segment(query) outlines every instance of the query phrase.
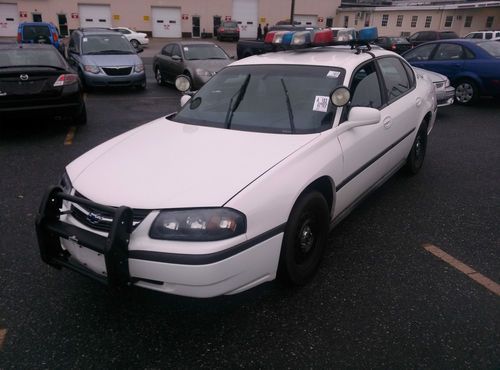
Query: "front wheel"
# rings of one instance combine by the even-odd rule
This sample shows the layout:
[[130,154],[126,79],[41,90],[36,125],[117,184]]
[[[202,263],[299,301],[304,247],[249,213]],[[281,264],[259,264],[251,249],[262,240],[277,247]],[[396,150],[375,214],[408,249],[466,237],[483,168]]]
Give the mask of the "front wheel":
[[473,81],[466,79],[459,81],[456,86],[455,92],[455,96],[457,103],[465,105],[470,105],[477,101],[479,96],[479,92],[477,86]]
[[418,173],[423,165],[424,160],[426,152],[427,142],[427,124],[428,123],[424,122],[419,129],[415,139],[413,145],[407,158],[405,167],[407,174],[414,175]]
[[136,49],[138,49],[138,48],[140,45],[140,43],[136,40],[134,39],[130,41],[131,45]]
[[287,222],[283,239],[278,270],[278,279],[286,283],[293,285],[303,285],[309,281],[316,273],[320,264],[327,242],[330,215],[329,208],[325,199],[319,192],[315,191],[303,195],[299,198],[294,206]]

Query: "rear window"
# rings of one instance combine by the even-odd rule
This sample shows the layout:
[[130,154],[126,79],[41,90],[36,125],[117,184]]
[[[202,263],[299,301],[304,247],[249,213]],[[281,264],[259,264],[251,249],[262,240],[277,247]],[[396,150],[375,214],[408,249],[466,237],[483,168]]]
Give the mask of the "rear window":
[[65,68],[62,58],[56,50],[40,49],[21,49],[3,50],[0,54],[0,68],[20,66],[52,66],[60,68]]
[[448,39],[459,38],[457,34],[453,32],[443,32],[440,34],[440,38],[443,39]]
[[489,54],[493,56],[493,57],[500,58],[500,43],[499,43],[495,41],[488,41],[486,42],[479,42],[477,45],[484,50]]
[[237,28],[238,26],[237,22],[224,22],[223,25],[223,27],[232,28]]
[[23,29],[23,40],[26,41],[37,41],[37,42],[41,39],[49,39],[50,41],[50,31],[48,26],[44,25],[31,25],[29,26],[24,26]]

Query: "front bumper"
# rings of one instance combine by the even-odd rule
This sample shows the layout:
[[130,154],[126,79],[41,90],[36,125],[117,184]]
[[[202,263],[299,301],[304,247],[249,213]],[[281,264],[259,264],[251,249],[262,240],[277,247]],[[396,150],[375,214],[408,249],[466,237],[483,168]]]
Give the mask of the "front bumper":
[[[193,297],[211,297],[226,294],[235,294],[267,281],[273,280],[276,275],[284,227],[280,227],[254,239],[244,241],[218,252],[199,254],[166,253],[164,248],[155,247],[153,242],[147,240],[140,231],[141,225],[133,231],[133,211],[127,207],[114,208],[100,205],[85,199],[64,193],[60,187],[53,187],[45,194],[36,222],[37,235],[42,260],[52,266],[58,268],[65,267],[106,284],[114,286],[134,285],[167,293]],[[109,234],[93,232],[65,212],[63,202],[85,205],[109,214],[113,214],[113,222]],[[186,243],[185,250],[192,251],[196,243]]]
[[436,95],[438,107],[442,107],[450,105],[454,103],[455,89],[453,86],[449,86],[447,87],[441,91],[437,91]]
[[83,77],[86,85],[92,87],[111,87],[115,86],[120,87],[128,87],[135,86],[140,87],[146,83],[146,77],[144,72],[140,73],[132,73],[128,75],[120,76],[111,76],[101,73],[95,74],[84,72]]

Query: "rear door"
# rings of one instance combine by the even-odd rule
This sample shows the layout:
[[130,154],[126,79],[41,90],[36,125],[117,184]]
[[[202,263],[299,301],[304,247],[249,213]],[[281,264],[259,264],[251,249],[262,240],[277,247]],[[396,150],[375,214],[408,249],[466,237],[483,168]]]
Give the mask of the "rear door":
[[453,81],[464,69],[464,64],[466,59],[470,59],[470,52],[468,53],[461,45],[453,43],[446,43],[444,42],[437,45],[437,47],[431,59],[425,63],[424,69],[426,68],[430,70],[444,75]]

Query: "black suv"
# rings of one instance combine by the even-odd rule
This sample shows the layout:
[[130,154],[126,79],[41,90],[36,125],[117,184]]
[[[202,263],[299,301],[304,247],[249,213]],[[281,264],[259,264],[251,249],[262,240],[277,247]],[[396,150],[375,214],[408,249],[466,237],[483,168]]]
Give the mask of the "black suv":
[[414,47],[423,43],[443,39],[454,39],[459,37],[455,32],[451,31],[421,31],[415,33],[409,37],[408,36],[408,40],[413,48]]

